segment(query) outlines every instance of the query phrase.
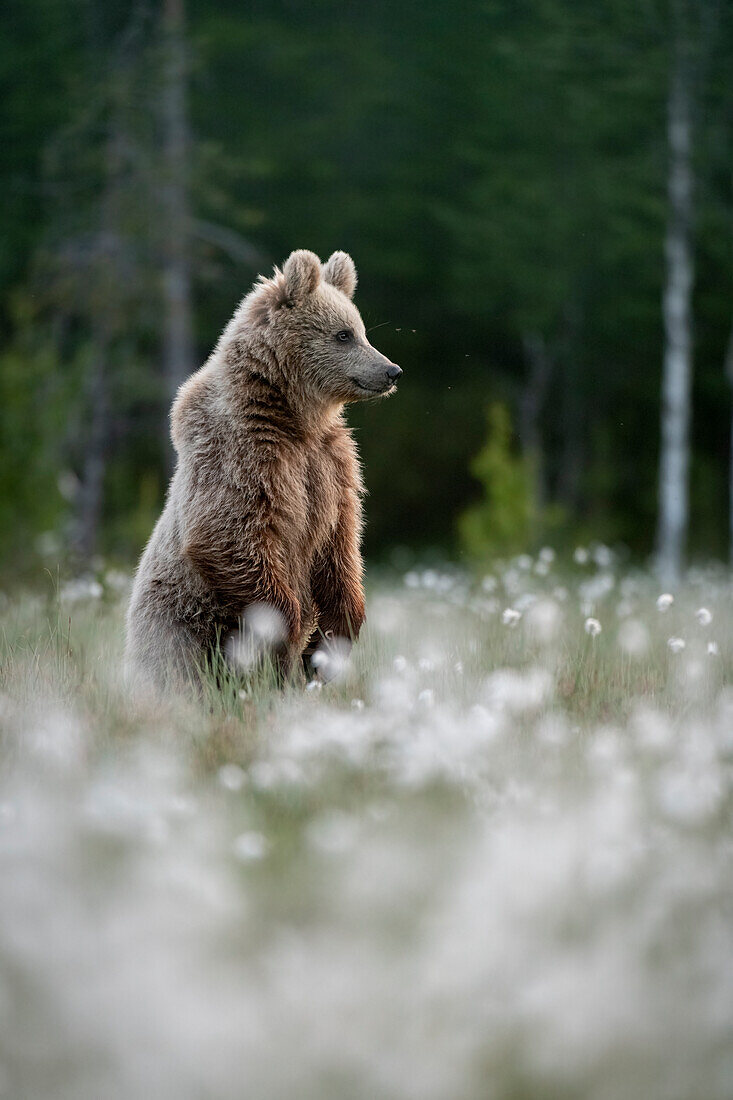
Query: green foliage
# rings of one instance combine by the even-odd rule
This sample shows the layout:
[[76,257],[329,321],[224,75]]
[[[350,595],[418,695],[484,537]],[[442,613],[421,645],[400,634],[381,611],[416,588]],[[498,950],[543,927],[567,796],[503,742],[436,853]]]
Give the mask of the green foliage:
[[[447,545],[475,490],[468,466],[482,439],[481,413],[488,390],[503,401],[516,425],[532,376],[525,352],[528,337],[539,337],[554,366],[534,426],[542,451],[533,470],[508,447],[519,483],[541,478],[542,517],[502,505],[510,540],[547,523],[547,507],[562,508],[571,526],[626,540],[638,554],[650,551],[656,498],[667,163],[665,125],[669,51],[669,6],[614,0],[601,8],[555,0],[482,4],[433,0],[347,5],[331,0],[254,0],[245,10],[227,0],[189,0],[186,9],[189,59],[190,164],[196,352],[202,362],[252,279],[298,247],[351,250],[360,272],[358,302],[374,344],[406,369],[400,393],[389,405],[353,410],[370,493],[367,548],[378,555],[397,543]],[[56,487],[60,475],[81,479],[89,424],[88,348],[103,341],[110,408],[101,547],[121,557],[135,555],[163,496],[168,470],[161,298],[165,188],[161,188],[161,4],[139,5],[72,0],[62,9],[46,0],[13,0],[0,47],[0,75],[7,90],[0,127],[4,149],[0,219],[0,332],[3,337],[0,540],[5,561],[18,562],[39,533],[66,530],[69,506]],[[733,8],[716,0],[690,0],[700,64],[696,125],[696,250],[693,511],[700,553],[725,545],[729,391],[721,369],[732,321],[733,253]]]
[[68,380],[62,375],[54,347],[48,342],[39,343],[30,337],[32,326],[30,322],[22,330],[25,335],[12,343],[0,355],[0,517],[0,558],[15,570],[26,571],[38,564],[38,536],[60,533],[68,508],[59,487],[63,482],[61,459],[61,444],[68,426],[67,418],[70,406]]
[[483,487],[484,495],[480,503],[468,509],[459,517],[458,528],[461,543],[470,558],[484,562],[494,556],[511,553],[526,548],[537,518],[535,504],[532,498],[532,472],[530,459],[516,454],[513,444],[510,414],[505,405],[495,402],[487,409],[488,437],[482,449],[471,463],[471,471]]

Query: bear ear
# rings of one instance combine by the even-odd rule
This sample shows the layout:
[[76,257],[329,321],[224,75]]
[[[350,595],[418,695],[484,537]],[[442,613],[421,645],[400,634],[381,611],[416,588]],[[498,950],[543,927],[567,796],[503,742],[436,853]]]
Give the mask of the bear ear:
[[287,298],[294,304],[301,302],[315,291],[321,279],[321,265],[318,256],[309,250],[300,249],[292,252],[283,267],[283,273]]
[[335,251],[323,267],[323,275],[324,281],[332,285],[348,297],[353,298],[357,284],[357,275],[354,263],[350,256],[342,251]]

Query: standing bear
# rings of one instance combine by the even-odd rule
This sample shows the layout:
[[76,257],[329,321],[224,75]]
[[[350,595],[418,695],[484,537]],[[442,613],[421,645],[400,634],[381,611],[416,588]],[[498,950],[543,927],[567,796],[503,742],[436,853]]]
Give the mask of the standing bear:
[[137,569],[127,620],[127,664],[134,675],[160,686],[195,680],[215,650],[240,635],[248,608],[268,605],[283,628],[278,660],[285,675],[321,636],[356,639],[364,619],[363,566],[360,551],[362,482],[356,446],[342,414],[345,403],[391,394],[402,370],[369,344],[360,314],[351,301],[358,281],[352,259],[336,251],[324,266],[311,251],[297,250],[271,278],[261,277],[239,306],[207,362],[180,387],[170,417],[177,462],[165,505]]

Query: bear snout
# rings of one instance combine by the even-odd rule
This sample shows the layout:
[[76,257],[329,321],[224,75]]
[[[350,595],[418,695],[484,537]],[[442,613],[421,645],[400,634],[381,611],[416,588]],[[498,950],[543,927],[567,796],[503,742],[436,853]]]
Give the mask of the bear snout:
[[385,373],[388,381],[390,385],[395,383],[403,373],[402,369],[394,363],[390,363],[386,368]]

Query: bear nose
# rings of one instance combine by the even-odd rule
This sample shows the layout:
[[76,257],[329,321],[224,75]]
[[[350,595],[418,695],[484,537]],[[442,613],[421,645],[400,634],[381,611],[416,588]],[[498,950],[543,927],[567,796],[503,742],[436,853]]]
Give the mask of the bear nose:
[[390,364],[386,369],[385,373],[387,378],[390,383],[394,383],[401,375],[403,373],[401,368],[395,364]]

